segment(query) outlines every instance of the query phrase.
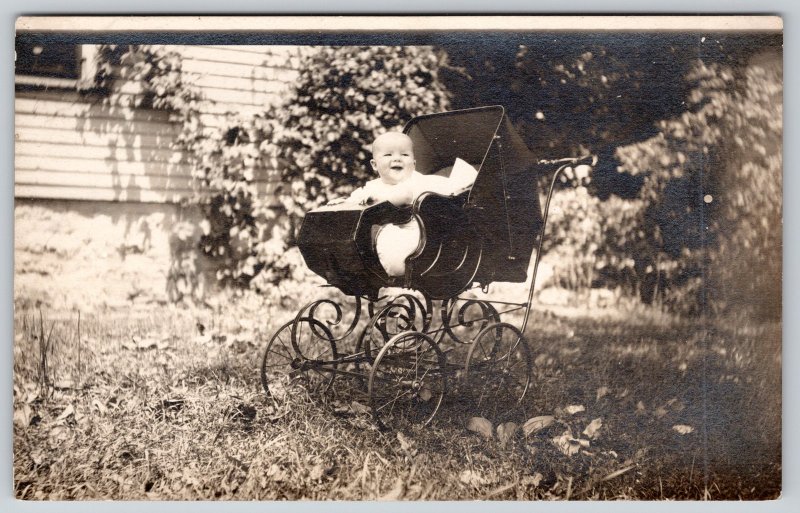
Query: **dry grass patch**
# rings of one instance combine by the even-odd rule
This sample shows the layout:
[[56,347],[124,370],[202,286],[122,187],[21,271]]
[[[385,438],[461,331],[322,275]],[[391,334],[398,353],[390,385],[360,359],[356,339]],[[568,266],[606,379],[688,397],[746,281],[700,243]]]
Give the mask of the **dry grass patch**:
[[[469,417],[455,389],[430,427],[378,431],[369,415],[354,407],[345,380],[337,380],[334,393],[320,398],[299,388],[275,403],[261,392],[257,369],[261,350],[279,321],[260,321],[256,311],[233,309],[223,312],[162,309],[147,315],[122,314],[97,316],[68,314],[59,317],[35,309],[16,312],[14,379],[14,479],[17,498],[24,499],[499,499],[631,499],[774,498],[780,491],[780,326],[739,326],[731,323],[645,322],[561,318],[535,314],[528,334],[535,352],[535,383],[514,425],[491,425],[487,434],[467,429]],[[535,425],[524,422],[533,417],[549,418]]]

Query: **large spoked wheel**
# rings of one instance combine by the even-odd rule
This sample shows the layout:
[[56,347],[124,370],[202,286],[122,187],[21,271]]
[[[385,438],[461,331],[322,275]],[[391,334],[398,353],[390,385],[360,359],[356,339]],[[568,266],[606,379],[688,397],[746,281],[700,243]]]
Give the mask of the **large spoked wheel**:
[[530,386],[532,371],[532,360],[528,343],[519,329],[509,323],[497,323],[486,327],[476,336],[468,351],[465,368],[465,376],[471,395],[475,412],[480,415],[500,422],[508,420],[516,414],[521,412],[521,404]]
[[441,404],[446,391],[446,358],[436,342],[429,336],[420,332],[405,332],[395,336],[382,347],[375,360],[369,376],[368,389],[372,411],[378,426],[385,430],[391,423],[396,426],[411,425],[427,425],[435,416]]
[[329,390],[335,378],[338,356],[333,336],[328,328],[321,322],[308,317],[303,317],[288,322],[279,328],[268,343],[262,359],[260,373],[262,385],[267,395],[274,399],[282,399],[296,385],[304,386],[309,392],[324,392]]

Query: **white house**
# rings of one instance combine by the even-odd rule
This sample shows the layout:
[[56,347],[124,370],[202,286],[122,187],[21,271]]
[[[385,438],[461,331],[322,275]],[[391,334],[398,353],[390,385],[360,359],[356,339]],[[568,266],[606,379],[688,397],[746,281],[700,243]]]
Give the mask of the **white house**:
[[[125,100],[113,107],[82,91],[94,80],[97,46],[27,43],[22,39],[17,41],[15,116],[15,304],[41,302],[53,308],[75,308],[167,303],[170,277],[175,275],[176,232],[196,223],[197,213],[179,203],[191,192],[191,171],[185,155],[174,143],[179,129],[166,111],[125,107]],[[263,112],[268,105],[279,101],[298,73],[303,46],[172,46],[163,48],[179,53],[185,80],[193,81],[202,94],[201,117],[204,126],[217,127],[226,116]],[[122,97],[140,94],[139,84],[127,80],[115,69],[111,89]],[[266,194],[276,178],[274,170],[265,169],[260,176],[260,189]]]

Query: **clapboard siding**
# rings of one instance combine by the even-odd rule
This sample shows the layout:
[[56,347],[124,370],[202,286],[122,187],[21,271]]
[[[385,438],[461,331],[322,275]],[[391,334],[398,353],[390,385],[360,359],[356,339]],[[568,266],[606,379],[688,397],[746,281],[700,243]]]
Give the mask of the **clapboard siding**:
[[191,60],[187,60],[182,63],[183,71],[188,73],[207,74],[220,77],[247,78],[261,80],[274,80],[287,81],[292,80],[298,75],[297,71],[292,70],[268,68],[262,68],[241,64],[234,64],[211,61]]
[[[164,121],[128,120],[118,117],[101,117],[81,118],[50,115],[45,128],[52,129],[87,132],[94,128],[102,127],[103,130],[122,135],[129,135],[146,134],[152,136],[160,136],[172,139],[179,133],[178,127]],[[36,129],[42,128],[42,121],[41,114],[26,114],[18,112],[15,118],[15,123],[17,130],[29,128]]]
[[75,130],[56,128],[36,128],[20,126],[15,129],[15,137],[19,140],[23,140],[27,142],[43,142],[57,144],[106,147],[113,146],[119,148],[133,148],[146,150],[151,149],[167,149],[173,146],[175,141],[174,133],[162,134],[152,134],[146,131],[121,133],[115,132],[108,132],[101,130]]
[[[33,171],[57,171],[67,173],[91,173],[103,175],[110,172],[108,161],[103,159],[52,157],[30,156],[18,153],[15,158],[15,168],[17,172],[22,170]],[[123,174],[139,176],[151,176],[189,177],[193,174],[190,165],[182,162],[176,163],[129,161],[119,161],[114,164],[114,171]]]
[[54,158],[63,158],[105,160],[110,170],[118,161],[148,163],[155,162],[160,163],[179,162],[184,159],[184,155],[179,152],[166,149],[151,148],[147,149],[110,146],[88,146],[64,144],[43,143],[26,141],[15,144],[15,154],[26,156],[38,156]]
[[106,188],[74,187],[59,184],[55,185],[36,185],[15,183],[15,196],[23,198],[37,198],[83,200],[155,203],[178,203],[181,199],[189,196],[193,191],[177,189],[166,191],[148,190],[139,188],[127,190],[123,189],[117,190]]
[[239,64],[261,69],[289,70],[294,72],[299,66],[299,61],[302,49],[296,46],[267,46],[253,47],[256,51],[247,51],[247,46],[232,45],[228,46],[215,46],[211,45],[201,46],[178,46],[172,47],[182,55],[184,62],[195,60],[199,61],[216,62],[226,64]]
[[[49,185],[15,184],[15,196],[22,198],[53,198],[75,200],[157,203],[178,203],[193,193],[192,189],[173,189],[166,191],[158,191],[150,189],[136,188],[115,190],[110,188],[95,187],[73,187],[66,185]],[[275,182],[257,183],[257,193],[264,196],[268,196],[274,194]]]
[[145,122],[156,123],[166,127],[172,126],[169,122],[170,115],[168,111],[136,109],[118,107],[112,108],[98,104],[73,91],[53,92],[55,91],[35,91],[17,92],[15,100],[15,114],[31,114],[37,116],[50,116],[58,118],[77,118],[81,121],[90,122],[94,121],[111,120],[121,123],[126,122]]
[[[15,103],[15,110],[18,115],[30,114],[38,118],[34,126],[42,126],[74,120],[77,129],[87,129],[94,125],[104,125],[104,129],[120,131],[131,130],[151,131],[156,130],[171,130],[178,134],[178,127],[169,121],[169,113],[164,111],[126,108],[117,108],[113,110],[90,103],[75,93],[66,93],[63,98],[48,92],[46,96],[38,97],[19,96],[26,93],[18,93]],[[251,115],[264,112],[264,105],[240,106],[209,103],[203,106],[204,112],[200,112],[200,121],[203,126],[210,128],[216,128],[225,124],[225,114]],[[45,123],[41,116],[51,116]],[[144,123],[139,129],[133,124]],[[28,120],[24,126],[32,126]],[[133,101],[132,94],[129,101]],[[122,103],[127,103],[123,98]]]
[[[19,197],[141,202],[175,202],[192,193],[192,167],[175,142],[179,130],[168,112],[133,107],[142,92],[140,84],[122,78],[116,69],[112,89],[117,99],[114,108],[104,105],[96,99],[67,89],[21,90],[16,93],[15,104],[15,195]],[[222,126],[233,116],[249,116],[264,112],[268,106],[279,102],[297,76],[302,48],[282,46],[211,46],[167,46],[181,55],[184,79],[198,88],[201,97],[199,105],[201,123],[209,130]],[[273,193],[277,174],[273,167],[257,171],[257,190],[262,194]]]

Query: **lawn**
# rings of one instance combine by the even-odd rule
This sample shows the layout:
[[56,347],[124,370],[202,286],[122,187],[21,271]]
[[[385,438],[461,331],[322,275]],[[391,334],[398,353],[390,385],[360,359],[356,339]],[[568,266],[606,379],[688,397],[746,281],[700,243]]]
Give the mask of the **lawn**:
[[379,430],[344,379],[328,395],[312,394],[299,387],[274,402],[264,394],[259,379],[260,356],[270,335],[293,314],[289,309],[228,305],[212,310],[165,308],[148,311],[85,313],[17,309],[15,317],[14,378],[14,486],[18,499],[313,499],[537,500],[542,499],[766,499],[779,497],[781,488],[781,332],[779,324],[754,324],[738,320],[683,320],[654,315],[589,317],[534,311],[526,333],[533,349],[533,381],[519,416],[501,427],[465,408],[459,388],[454,386],[431,425]]

